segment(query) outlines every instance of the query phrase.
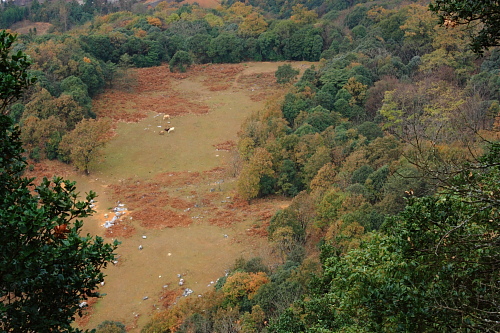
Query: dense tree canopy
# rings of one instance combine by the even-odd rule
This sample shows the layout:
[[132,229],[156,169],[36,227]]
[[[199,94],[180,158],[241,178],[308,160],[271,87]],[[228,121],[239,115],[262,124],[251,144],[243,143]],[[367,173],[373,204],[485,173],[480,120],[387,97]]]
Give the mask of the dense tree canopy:
[[430,9],[438,14],[442,24],[450,28],[460,25],[466,25],[472,37],[472,46],[474,51],[481,53],[487,48],[500,45],[500,3],[495,0],[472,1],[462,0],[458,1],[442,0],[435,0],[430,4]]

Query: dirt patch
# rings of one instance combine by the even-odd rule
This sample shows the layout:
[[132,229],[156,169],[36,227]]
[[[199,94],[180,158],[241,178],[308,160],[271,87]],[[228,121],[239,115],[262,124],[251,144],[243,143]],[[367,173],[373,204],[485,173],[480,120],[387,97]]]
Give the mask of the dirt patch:
[[42,35],[46,34],[53,25],[49,23],[43,22],[34,22],[27,20],[23,20],[25,21],[17,22],[11,26],[11,30],[20,34],[26,34],[30,33],[30,29],[32,32],[36,31],[36,35]]
[[77,316],[75,322],[80,326],[86,326],[88,323],[94,311],[94,305],[97,303],[98,299],[97,297],[92,297],[87,300],[87,305],[82,311],[82,312],[81,316]]

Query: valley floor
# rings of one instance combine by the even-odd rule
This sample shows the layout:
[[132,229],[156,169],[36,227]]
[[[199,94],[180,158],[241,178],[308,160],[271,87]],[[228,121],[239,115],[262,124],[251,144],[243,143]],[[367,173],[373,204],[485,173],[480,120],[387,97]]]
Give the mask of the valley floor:
[[[234,189],[236,168],[235,149],[238,131],[243,122],[252,112],[263,108],[266,101],[283,88],[275,83],[274,73],[281,63],[249,63],[233,65],[199,65],[182,74],[169,72],[168,66],[136,70],[137,84],[130,92],[118,89],[105,91],[94,103],[97,114],[113,118],[116,123],[116,134],[105,149],[103,158],[88,177],[81,175],[60,164],[51,162],[37,165],[33,172],[39,176],[57,174],[76,181],[81,194],[92,190],[98,193],[97,214],[85,221],[84,232],[120,240],[117,263],[107,268],[105,283],[100,289],[106,296],[98,300],[91,300],[86,316],[77,319],[77,325],[82,328],[94,328],[106,319],[125,323],[129,332],[139,332],[153,314],[171,305],[187,290],[192,290],[190,297],[202,297],[238,258],[263,257],[271,263],[274,259],[267,245],[266,229],[269,220],[276,210],[289,204],[284,198],[256,200],[250,204],[239,199]],[[116,214],[113,209],[118,207],[124,212],[109,229],[102,225]],[[302,72],[309,67],[310,63],[299,62],[291,64]],[[160,133],[171,126],[176,128],[169,133]],[[180,287],[178,274],[185,280]]]

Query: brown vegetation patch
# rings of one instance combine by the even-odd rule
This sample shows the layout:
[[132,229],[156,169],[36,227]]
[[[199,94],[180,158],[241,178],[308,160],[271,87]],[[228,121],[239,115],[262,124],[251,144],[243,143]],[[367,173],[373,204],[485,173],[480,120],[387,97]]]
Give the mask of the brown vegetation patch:
[[57,161],[44,160],[43,162],[35,162],[31,160],[29,162],[30,167],[26,169],[24,176],[28,178],[36,177],[37,179],[34,183],[39,183],[43,177],[50,179],[55,175],[68,179],[71,175],[73,173],[74,167],[70,165],[61,163]]
[[138,323],[137,325],[140,315],[141,314],[135,314],[132,323],[126,326],[125,328],[128,333],[130,331],[137,328],[138,327]]
[[125,220],[118,220],[110,227],[106,229],[105,237],[114,238],[128,238],[132,236],[136,233],[136,229],[135,228],[129,221]]
[[109,117],[116,121],[136,122],[148,116],[148,112],[152,112],[168,114],[172,116],[176,116],[188,113],[202,114],[208,112],[209,108],[207,105],[191,101],[188,97],[183,97],[180,92],[176,92],[173,88],[173,80],[181,80],[186,78],[190,75],[194,75],[195,72],[185,73],[171,73],[167,64],[156,67],[135,69],[131,71],[131,80],[135,80],[138,82],[129,91],[122,89],[108,89],[93,100],[95,109],[99,110],[99,116]]
[[241,75],[238,79],[238,83],[244,87],[242,88],[266,89],[272,90],[281,86],[276,82],[276,78],[274,72],[269,72],[267,73],[259,73],[245,74]]
[[202,81],[204,85],[208,87],[210,91],[219,91],[228,89],[232,85],[227,83],[234,81],[239,74],[244,70],[244,66],[240,64],[216,64],[214,65],[201,65],[196,67],[197,72],[201,73],[206,78]]
[[182,296],[182,290],[178,289],[174,290],[171,290],[165,289],[162,293],[159,298],[159,302],[161,303],[164,308],[168,308],[176,303],[177,299]]
[[11,27],[11,30],[17,33],[22,34],[29,34],[31,29],[31,31],[37,30],[36,31],[36,35],[40,36],[46,34],[53,25],[51,23],[41,22],[33,22],[28,20],[24,20],[19,22],[14,23]]
[[266,224],[260,224],[262,225],[255,224],[250,228],[247,231],[247,235],[251,236],[262,237],[268,237],[268,228],[269,224],[268,223]]
[[114,89],[110,89],[93,99],[93,105],[98,112],[98,116],[103,117],[108,117],[116,121],[133,122],[139,121],[147,116],[147,111],[136,107],[136,103],[132,102],[136,99],[136,94]]
[[250,207],[250,206],[248,201],[243,199],[238,196],[236,196],[232,199],[234,200],[226,206],[230,209],[240,210],[247,209]]
[[189,208],[193,206],[193,203],[190,202],[179,198],[172,197],[168,202],[168,206],[169,204],[172,208],[184,210]]
[[99,110],[99,116],[109,117],[117,121],[136,122],[146,117],[149,112],[154,112],[168,114],[172,116],[177,116],[188,113],[197,114],[203,114],[210,111],[209,105],[198,102],[184,91],[175,91],[174,82],[195,76],[200,77],[203,84],[211,92],[223,91],[238,85],[240,89],[251,90],[250,97],[253,101],[261,101],[270,97],[279,87],[274,76],[274,72],[265,73],[241,74],[245,70],[245,66],[241,64],[207,64],[193,66],[185,73],[171,73],[168,65],[131,70],[131,77],[138,82],[128,92],[124,89],[108,89],[93,101],[95,109]]
[[193,172],[185,171],[183,172],[174,172],[162,173],[155,176],[155,180],[157,180],[165,186],[182,186],[191,185],[200,181],[201,174],[198,172]]
[[229,151],[236,147],[236,143],[233,141],[225,141],[225,142],[214,145],[217,151]]
[[153,182],[151,183],[147,182],[134,181],[119,185],[113,184],[109,186],[114,192],[114,197],[118,200],[126,202],[129,208],[135,209],[150,205],[161,206],[171,205],[173,207],[183,209],[189,207],[192,203],[175,197],[171,197],[164,189],[171,184],[164,184],[160,182]]
[[229,84],[224,84],[220,85],[213,85],[208,88],[209,90],[213,92],[218,91],[223,91],[228,89],[232,86]]
[[197,4],[201,7],[204,8],[215,8],[219,6],[220,6],[221,1],[215,0],[187,0],[180,2],[181,6],[183,4],[192,4],[196,3]]
[[141,221],[141,226],[151,229],[157,229],[177,227],[182,227],[189,226],[192,222],[191,218],[184,214],[180,214],[175,212],[171,210],[166,210],[158,208],[152,207],[147,207],[149,208],[136,211],[131,213],[134,219],[137,219]]
[[215,214],[215,217],[209,219],[209,224],[214,225],[221,227],[228,227],[235,223],[241,222],[242,220],[234,211],[222,210],[217,210]]
[[98,299],[97,297],[92,297],[87,300],[86,301],[88,305],[84,308],[83,307],[82,313],[80,316],[76,316],[76,320],[75,321],[80,327],[85,326],[87,325],[94,311],[94,304],[97,303]]
[[254,73],[245,75],[241,75],[238,79],[238,82],[242,89],[250,90],[250,100],[257,102],[267,100],[278,90],[282,87],[277,83],[273,72],[268,73]]
[[[110,185],[114,192],[114,199],[122,201],[133,211],[130,215],[142,225],[147,228],[157,229],[184,226],[188,226],[195,221],[202,219],[212,225],[223,227],[230,227],[236,223],[240,223],[249,218],[259,222],[250,230],[249,234],[261,237],[267,236],[267,226],[276,207],[272,200],[254,200],[252,205],[235,194],[221,191],[219,182],[225,174],[225,168],[218,167],[201,173],[197,172],[179,172],[165,173],[158,175],[151,181],[140,181],[131,179],[124,181],[119,185]],[[228,149],[234,145],[232,141],[228,141],[216,146]],[[106,233],[108,237],[118,237],[113,228],[113,233]],[[116,228],[124,233],[123,225],[119,224]]]
[[172,74],[169,69],[168,65],[163,65],[161,66],[153,67],[136,69],[138,86],[137,91],[139,93],[161,91],[167,91],[171,86],[171,82]]

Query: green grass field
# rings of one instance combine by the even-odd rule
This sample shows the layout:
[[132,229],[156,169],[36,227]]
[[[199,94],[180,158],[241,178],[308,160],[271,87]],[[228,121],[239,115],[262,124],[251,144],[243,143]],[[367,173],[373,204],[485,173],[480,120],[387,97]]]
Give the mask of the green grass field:
[[[137,203],[127,201],[127,194],[133,194],[139,198],[153,194],[163,199],[146,209],[166,209],[193,222],[188,226],[169,228],[145,228],[143,221],[130,218],[134,213],[125,216],[129,230],[134,229],[129,237],[117,236],[120,241],[118,265],[106,269],[106,283],[100,290],[107,295],[91,307],[89,316],[77,321],[82,328],[94,328],[105,319],[123,322],[130,332],[139,332],[153,314],[163,309],[161,295],[165,290],[179,290],[177,274],[185,274],[186,286],[194,291],[193,297],[214,288],[208,284],[224,274],[238,257],[260,256],[269,258],[270,253],[266,246],[267,238],[250,235],[249,230],[270,217],[273,211],[286,204],[286,200],[255,202],[247,210],[229,209],[221,202],[233,200],[235,194],[233,190],[234,179],[227,178],[225,174],[204,176],[203,172],[225,166],[229,152],[217,151],[215,145],[230,141],[237,142],[237,133],[244,119],[264,106],[265,100],[254,97],[265,92],[270,95],[282,88],[269,81],[280,63],[251,63],[242,65],[244,70],[225,79],[221,78],[213,84],[225,84],[228,89],[210,90],[211,77],[205,73],[192,73],[186,78],[172,78],[168,90],[162,92],[160,86],[153,94],[173,94],[208,107],[209,112],[204,114],[186,113],[172,116],[169,123],[151,109],[147,117],[137,122],[117,122],[116,134],[103,151],[103,157],[87,177],[77,174],[73,177],[82,193],[92,189],[98,193],[97,214],[85,221],[84,231],[93,234],[104,235],[104,216],[118,199],[130,207]],[[202,172],[195,182],[168,182],[180,172]],[[192,209],[186,212],[171,203],[173,197],[186,202]],[[176,128],[172,133],[157,134],[167,126]],[[293,63],[302,72],[309,63]],[[213,181],[224,176],[224,183],[215,187]],[[122,186],[119,196],[112,186]],[[226,223],[214,223],[218,218]],[[142,187],[132,187],[140,183]],[[166,182],[158,181],[162,177]]]

